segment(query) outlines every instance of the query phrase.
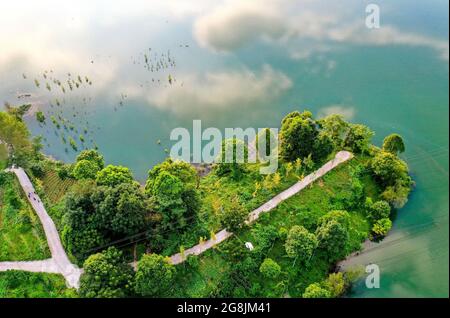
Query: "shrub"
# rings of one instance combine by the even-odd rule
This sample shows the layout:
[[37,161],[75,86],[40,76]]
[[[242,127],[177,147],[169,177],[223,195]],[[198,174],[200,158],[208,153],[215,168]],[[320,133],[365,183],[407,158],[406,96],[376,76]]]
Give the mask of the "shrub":
[[264,277],[272,279],[277,278],[281,272],[281,267],[275,261],[270,258],[266,258],[261,265],[259,269],[259,270]]
[[297,256],[302,263],[309,260],[315,248],[317,247],[318,243],[315,235],[309,232],[302,226],[296,226],[298,225],[292,227],[289,233],[285,243],[285,249],[288,256],[293,258]]

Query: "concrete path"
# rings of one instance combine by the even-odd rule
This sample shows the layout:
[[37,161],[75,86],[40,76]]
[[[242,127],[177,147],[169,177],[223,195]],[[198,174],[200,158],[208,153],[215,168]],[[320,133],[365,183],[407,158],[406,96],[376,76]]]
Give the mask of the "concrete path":
[[71,263],[64,249],[60,240],[59,234],[53,221],[48,214],[41,200],[37,194],[35,194],[35,190],[30,180],[25,172],[22,168],[12,168],[6,170],[6,171],[15,173],[29,201],[39,218],[43,226],[47,241],[51,254],[51,259],[41,261],[21,262],[0,262],[0,271],[13,270],[25,270],[35,272],[59,273],[64,276],[69,287],[78,288],[79,286],[79,280],[82,270],[75,265]]
[[[303,179],[284,191],[277,195],[261,206],[250,213],[246,223],[249,224],[257,220],[261,214],[269,211],[285,200],[296,194],[316,180],[320,178],[328,172],[344,162],[352,158],[354,156],[349,152],[345,151],[341,151],[336,154],[335,158],[323,165],[321,168],[310,174]],[[233,234],[224,229],[215,234],[215,238],[212,238],[206,241],[184,251],[183,255],[179,253],[172,256],[170,258],[172,264],[178,264],[182,262],[190,255],[198,255],[229,238]]]

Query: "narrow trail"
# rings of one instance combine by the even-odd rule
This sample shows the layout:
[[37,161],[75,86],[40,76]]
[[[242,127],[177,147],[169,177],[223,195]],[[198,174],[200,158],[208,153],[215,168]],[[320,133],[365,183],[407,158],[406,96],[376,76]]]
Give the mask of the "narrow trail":
[[[248,224],[252,223],[258,219],[260,215],[273,209],[282,202],[296,194],[309,185],[342,163],[352,158],[353,157],[352,153],[345,151],[340,151],[335,156],[335,158],[329,161],[320,168],[307,176],[289,188],[274,197],[273,198],[250,213],[247,221],[245,222]],[[170,257],[171,264],[178,264],[183,262],[190,255],[198,255],[219,244],[229,238],[234,233],[228,232],[225,228],[214,235],[216,236],[208,240],[184,251],[183,254],[178,253]]]
[[38,261],[0,262],[0,271],[15,270],[22,270],[34,272],[58,273],[63,275],[69,287],[79,288],[79,279],[83,270],[71,263],[62,245],[59,234],[53,221],[47,212],[41,200],[37,194],[30,180],[25,172],[22,168],[10,168],[5,171],[15,173],[26,195],[28,200],[38,216],[43,226],[47,241],[52,257],[46,260]]

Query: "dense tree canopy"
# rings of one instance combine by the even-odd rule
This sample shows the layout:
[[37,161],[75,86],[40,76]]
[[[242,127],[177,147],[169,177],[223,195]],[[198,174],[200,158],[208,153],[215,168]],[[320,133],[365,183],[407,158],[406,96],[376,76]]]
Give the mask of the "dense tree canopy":
[[157,178],[161,173],[166,172],[176,177],[186,185],[196,185],[198,180],[198,176],[196,171],[191,164],[185,162],[180,160],[172,160],[170,157],[163,162],[154,166],[148,173],[148,179],[146,183],[146,190],[148,193],[152,193],[155,182]]
[[289,114],[283,119],[280,134],[280,155],[282,159],[289,162],[293,162],[298,158],[304,158],[313,153],[316,140],[319,132],[316,124],[312,119],[311,112],[298,113],[297,111]]
[[83,160],[78,161],[74,166],[72,173],[73,177],[78,180],[87,179],[95,179],[97,174],[99,171],[98,165],[93,161],[91,161],[83,159]]
[[96,180],[98,185],[103,185],[111,187],[114,187],[120,184],[125,183],[129,183],[127,184],[133,183],[133,177],[131,171],[127,167],[119,166],[108,165],[96,174]]
[[104,159],[102,155],[96,150],[92,149],[88,150],[84,150],[77,156],[76,161],[77,162],[84,160],[86,160],[92,162],[96,164],[98,168],[98,171],[104,168]]
[[83,266],[84,272],[81,277],[80,282],[80,296],[92,298],[94,297],[99,298],[124,297],[129,295],[133,292],[132,287],[132,280],[134,275],[133,270],[127,263],[123,257],[122,253],[114,247],[111,247],[101,253],[94,254],[87,258]]
[[282,121],[280,133],[280,156],[284,161],[293,162],[298,159],[302,159],[310,156],[314,161],[318,161],[324,159],[331,153],[334,148],[333,137],[324,130],[320,131],[322,126],[320,121],[316,122],[312,117],[311,112],[305,110],[302,114],[296,111],[287,115]]
[[219,176],[229,176],[233,179],[237,180],[241,178],[242,175],[245,171],[245,163],[248,162],[248,148],[243,141],[235,138],[222,141],[221,150],[219,157],[219,163],[216,164],[215,169],[215,173]]
[[273,260],[270,258],[266,258],[261,265],[259,269],[259,270],[264,277],[271,279],[277,278],[281,272],[281,268],[278,263]]
[[20,157],[25,155],[32,150],[31,144],[29,138],[29,132],[24,122],[18,119],[14,116],[5,112],[0,112],[0,141],[5,143],[12,147],[15,155]]
[[380,183],[384,186],[391,186],[396,184],[396,182],[401,182],[404,180],[409,180],[408,173],[408,168],[405,162],[400,159],[395,155],[389,152],[381,151],[375,155],[375,156],[372,160],[371,167],[375,176]]
[[383,237],[387,235],[392,226],[392,221],[388,218],[383,218],[378,220],[377,220],[373,226],[372,231],[374,234],[380,237]]
[[63,221],[64,227],[63,238],[67,248],[75,255],[82,259],[92,250],[115,239],[121,238],[127,235],[135,234],[143,230],[146,224],[145,218],[148,210],[145,197],[139,188],[137,184],[121,184],[115,188],[105,187],[98,187],[92,182],[85,181],[78,184],[67,196],[65,202],[65,213]]
[[331,297],[331,293],[327,289],[322,287],[319,283],[313,283],[306,288],[302,296],[304,298],[329,298]]
[[162,224],[164,228],[174,229],[184,227],[186,223],[185,215],[187,211],[187,207],[183,200],[183,194],[185,190],[185,187],[182,181],[177,177],[164,170],[157,177],[152,186],[150,195],[151,195],[155,203],[156,210],[162,214],[163,220]]
[[290,230],[287,237],[285,244],[285,249],[288,256],[293,258],[298,257],[299,261],[302,262],[308,261],[312,255],[314,250],[317,246],[318,243],[315,235],[302,226],[294,225]]
[[380,219],[389,218],[390,212],[391,209],[389,205],[386,201],[381,200],[374,203],[370,206],[368,210],[367,217],[372,223],[374,223]]
[[358,153],[362,153],[367,152],[371,143],[371,139],[374,135],[374,132],[364,125],[360,124],[349,124],[349,129],[346,136],[344,143],[345,146],[351,148],[353,152]]
[[172,286],[175,274],[175,269],[173,265],[169,264],[167,260],[162,256],[155,254],[145,254],[139,261],[137,265],[137,269],[135,277],[135,290],[137,294],[147,297],[164,297],[169,295],[169,291]]
[[248,216],[248,213],[240,203],[238,198],[234,197],[231,202],[230,206],[224,209],[224,210],[220,216],[220,221],[222,226],[230,232],[234,232],[238,231],[244,227],[246,223],[244,223]]
[[402,137],[398,134],[394,133],[395,134],[391,134],[386,137],[385,138],[383,142],[383,150],[391,153],[396,154],[401,153],[405,151],[405,145]]
[[322,128],[324,133],[330,137],[333,142],[335,147],[341,147],[344,140],[349,128],[349,124],[345,121],[342,115],[337,114],[333,114],[319,120],[318,123]]
[[334,261],[345,255],[345,247],[347,243],[349,236],[348,230],[344,225],[340,223],[335,220],[331,220],[323,224],[317,228],[316,233],[319,248],[330,261]]

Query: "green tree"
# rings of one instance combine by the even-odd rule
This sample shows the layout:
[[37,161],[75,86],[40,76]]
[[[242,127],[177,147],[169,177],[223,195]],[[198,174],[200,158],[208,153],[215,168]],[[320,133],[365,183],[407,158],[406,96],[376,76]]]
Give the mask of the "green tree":
[[163,162],[154,166],[148,173],[148,178],[146,184],[146,189],[147,193],[151,194],[153,190],[154,184],[157,178],[162,172],[166,172],[176,177],[181,181],[187,186],[192,185],[196,185],[198,181],[198,176],[197,172],[194,167],[190,164],[180,160],[172,160],[170,157]]
[[344,224],[339,223],[335,220],[332,220],[323,224],[316,229],[316,235],[318,242],[318,247],[325,255],[330,261],[335,261],[342,257],[346,254],[345,248],[349,238],[349,234],[347,229]]
[[331,296],[331,292],[326,289],[322,287],[319,283],[313,283],[308,286],[305,290],[302,296],[304,298],[330,298]]
[[350,223],[350,216],[348,212],[344,210],[335,210],[331,211],[319,218],[318,226],[324,225],[329,222],[331,221],[335,221],[341,224],[347,229],[349,229]]
[[133,177],[131,171],[127,167],[119,166],[108,165],[96,174],[96,181],[98,185],[103,185],[111,187],[114,187],[120,184],[125,183],[129,183],[127,184],[133,183]]
[[397,181],[394,186],[389,186],[381,193],[380,198],[389,202],[389,204],[398,209],[404,206],[408,200],[408,196],[411,190],[410,181]]
[[93,181],[83,181],[76,184],[66,196],[63,221],[64,228],[62,237],[67,249],[78,258],[82,259],[93,250],[113,240],[122,238],[126,236],[135,234],[143,230],[146,224],[145,218],[148,210],[145,197],[137,184],[121,184],[115,188],[105,187],[97,187]]
[[398,155],[396,154],[401,153],[405,151],[405,145],[402,137],[398,134],[394,133],[395,134],[391,134],[384,138],[383,145],[383,150]]
[[238,140],[236,137],[232,139],[224,140],[222,142],[221,151],[219,155],[219,161],[215,167],[215,174],[221,177],[224,176],[229,176],[233,179],[236,180],[240,179],[245,170],[245,163],[248,162],[248,148],[242,140]]
[[94,254],[87,258],[83,266],[84,272],[80,279],[80,293],[81,297],[98,298],[125,297],[132,293],[133,269],[127,263],[123,257],[122,252],[113,247],[111,247],[101,253]]
[[270,258],[266,258],[262,263],[259,269],[260,273],[266,278],[273,279],[277,278],[281,272],[281,268],[279,264]]
[[285,249],[288,256],[292,258],[298,257],[300,262],[304,262],[308,261],[311,257],[318,243],[316,236],[312,233],[302,226],[294,225],[290,230],[287,237],[285,244]]
[[182,196],[182,200],[186,207],[186,211],[185,216],[187,218],[198,216],[198,214],[200,211],[202,205],[202,201],[201,200],[197,190],[192,187],[188,187],[183,191]]
[[96,164],[98,168],[98,172],[104,168],[104,159],[103,157],[98,151],[94,149],[89,149],[91,150],[84,150],[77,156],[76,161],[78,162],[84,160],[86,160],[92,162]]
[[312,155],[313,153],[313,159],[317,161],[325,159],[332,152],[334,148],[334,144],[333,141],[330,136],[324,133],[319,133],[315,141],[314,142],[313,150]]
[[374,132],[364,125],[360,124],[349,124],[349,129],[345,139],[344,144],[346,147],[350,147],[354,152],[358,153],[362,153],[367,152],[371,143],[371,139],[374,135]]
[[391,209],[387,201],[381,200],[371,204],[373,205],[369,208],[367,216],[369,220],[373,223],[381,219],[387,218],[389,217]]
[[344,294],[346,287],[346,281],[342,272],[339,272],[335,273],[331,273],[325,281],[324,284],[326,288],[330,293],[331,297],[338,297]]
[[392,227],[392,221],[388,218],[383,218],[378,220],[377,220],[373,226],[372,231],[375,235],[382,237],[386,236],[389,231]]
[[349,124],[345,121],[342,115],[337,114],[333,114],[319,120],[318,122],[321,127],[323,132],[329,136],[332,140],[335,147],[339,147],[342,146],[345,136],[349,128]]
[[137,294],[147,297],[162,297],[169,296],[170,289],[172,288],[175,274],[175,270],[174,266],[167,262],[167,260],[162,256],[155,254],[144,254],[137,264],[137,269],[135,277],[135,290]]
[[84,179],[95,179],[98,171],[99,171],[99,167],[98,166],[95,162],[86,160],[82,160],[78,161],[75,165],[72,173],[75,179],[79,180]]
[[140,189],[138,184],[133,184],[123,183],[113,188],[109,187],[99,187],[92,198],[96,206],[96,211],[95,216],[92,220],[98,223],[99,227],[112,234],[112,237],[131,235],[135,234],[143,230],[145,226],[145,219],[147,212],[146,199]]
[[220,217],[220,222],[223,227],[227,230],[231,232],[237,232],[245,226],[245,221],[248,217],[248,213],[240,203],[237,196],[232,199],[229,207],[225,208]]
[[28,154],[31,150],[31,144],[29,138],[29,132],[25,123],[18,119],[14,116],[5,112],[0,112],[0,141],[5,143],[12,148],[13,154],[17,156],[22,156]]
[[401,160],[395,155],[389,152],[381,151],[372,159],[371,166],[376,179],[382,185],[386,187],[395,185],[399,181],[408,183],[409,178],[408,173],[408,168],[405,162]]
[[96,222],[97,218],[96,213],[97,208],[95,203],[92,198],[97,189],[95,183],[91,180],[83,180],[74,185],[69,193],[68,192],[64,201],[64,215],[62,221],[63,226],[62,239],[67,250],[79,259],[84,259],[92,249],[103,245],[108,242],[101,230],[102,223]]
[[313,153],[316,139],[318,135],[318,128],[315,122],[312,120],[310,112],[298,113],[300,112],[294,112],[289,114],[283,119],[280,132],[280,157],[285,161],[292,162],[299,158],[304,158]]
[[[186,213],[187,209],[182,197],[184,190],[184,185],[180,179],[166,171],[164,171],[159,174],[154,183],[151,194],[156,204],[156,209],[163,214],[163,227],[173,229],[177,227],[184,227],[186,223],[184,215]],[[178,226],[173,226],[174,221]]]

